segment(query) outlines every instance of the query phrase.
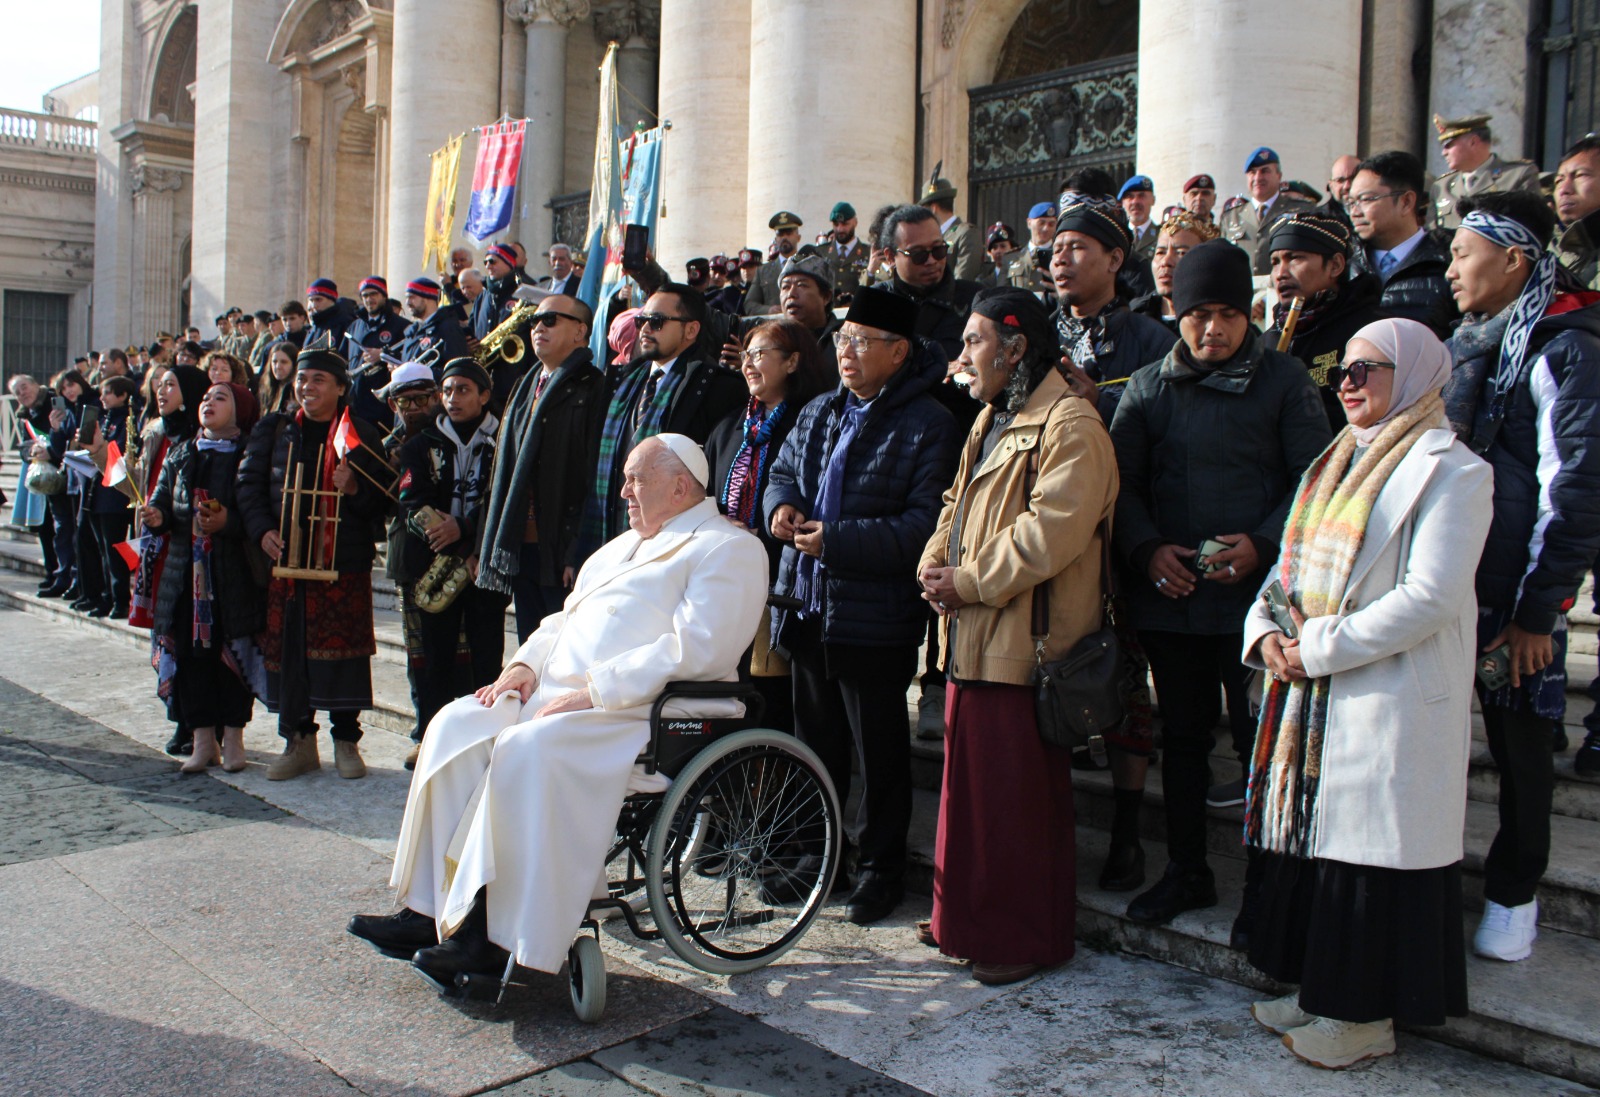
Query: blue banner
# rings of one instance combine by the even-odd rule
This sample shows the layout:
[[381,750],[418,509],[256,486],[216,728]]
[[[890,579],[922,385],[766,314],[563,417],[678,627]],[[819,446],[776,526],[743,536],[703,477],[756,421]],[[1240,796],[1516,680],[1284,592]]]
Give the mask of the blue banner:
[[525,134],[526,119],[513,122],[497,123],[481,130],[465,232],[480,242],[507,228],[512,218]]
[[[611,161],[614,167],[612,199],[605,204],[603,217],[596,221],[597,203],[591,203],[591,228],[587,264],[578,296],[595,310],[596,322],[591,341],[596,364],[602,366],[610,357],[605,320],[606,305],[621,288],[632,283],[621,267],[626,226],[639,224],[648,228],[653,254],[660,204],[662,130],[658,127],[629,135],[618,143]],[[597,155],[597,175],[600,167]]]

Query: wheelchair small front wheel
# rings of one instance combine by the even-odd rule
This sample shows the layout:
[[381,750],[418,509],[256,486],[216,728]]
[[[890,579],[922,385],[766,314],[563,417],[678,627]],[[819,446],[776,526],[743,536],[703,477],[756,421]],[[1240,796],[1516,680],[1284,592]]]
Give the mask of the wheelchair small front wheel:
[[841,852],[840,813],[832,782],[816,754],[789,734],[754,728],[718,739],[691,758],[665,793],[647,841],[644,872],[651,913],[666,944],[685,962],[712,975],[734,975],[771,963],[801,939],[827,900]]
[[584,934],[575,940],[569,951],[569,986],[572,1004],[576,1015],[580,1021],[591,1024],[599,1021],[606,1005],[606,976],[603,954],[597,940],[588,934]]

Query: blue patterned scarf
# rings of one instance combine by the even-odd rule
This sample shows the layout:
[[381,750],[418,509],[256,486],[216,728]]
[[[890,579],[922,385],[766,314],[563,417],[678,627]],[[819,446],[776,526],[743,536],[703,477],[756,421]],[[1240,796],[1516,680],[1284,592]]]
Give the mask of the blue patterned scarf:
[[1534,326],[1549,310],[1557,289],[1558,263],[1555,256],[1544,248],[1531,230],[1514,220],[1480,210],[1474,210],[1463,219],[1461,229],[1473,232],[1499,247],[1513,247],[1521,250],[1532,266],[1532,272],[1520,295],[1510,308],[1496,368],[1489,378],[1487,415],[1492,432],[1504,418],[1521,373]]
[[[852,395],[848,395],[838,434],[828,455],[814,510],[808,518],[825,524],[839,519],[849,447],[864,423],[869,407]],[[802,617],[820,616],[823,611],[824,566],[820,558],[802,552],[796,578],[795,595],[804,607],[800,612]]]

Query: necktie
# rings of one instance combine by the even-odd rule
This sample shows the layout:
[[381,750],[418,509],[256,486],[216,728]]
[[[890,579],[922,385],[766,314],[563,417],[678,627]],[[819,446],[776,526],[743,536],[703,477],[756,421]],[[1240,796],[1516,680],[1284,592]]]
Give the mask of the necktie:
[[652,369],[646,381],[639,401],[635,408],[633,428],[636,432],[642,423],[646,410],[652,402],[657,391],[661,375],[664,371],[657,369]]
[[1380,278],[1387,280],[1390,275],[1398,264],[1398,260],[1392,251],[1379,252],[1378,259],[1378,267]]
[[537,404],[548,382],[550,375],[549,371],[541,370],[536,380],[534,394],[534,403]]

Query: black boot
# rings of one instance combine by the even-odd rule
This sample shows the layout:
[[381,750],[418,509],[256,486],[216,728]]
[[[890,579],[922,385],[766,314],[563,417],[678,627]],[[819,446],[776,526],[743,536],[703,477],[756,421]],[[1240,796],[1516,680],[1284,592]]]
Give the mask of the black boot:
[[175,756],[188,755],[192,753],[192,729],[180,722],[163,750],[168,754]]
[[1136,924],[1153,926],[1167,924],[1179,914],[1189,910],[1208,908],[1215,905],[1217,901],[1214,878],[1208,865],[1186,867],[1170,861],[1161,880],[1154,886],[1134,899],[1127,909],[1127,918]]
[[387,916],[371,915],[354,915],[347,926],[347,932],[369,942],[385,953],[407,958],[413,956],[418,950],[427,948],[437,943],[437,933],[434,919],[405,907],[399,912]]
[[1102,890],[1114,892],[1135,891],[1145,883],[1145,857],[1139,839],[1138,819],[1143,796],[1142,790],[1129,790],[1115,789],[1114,794],[1114,815],[1109,851],[1099,879],[1099,885]]
[[413,964],[438,983],[450,984],[459,973],[497,975],[504,972],[509,953],[489,940],[487,932],[486,894],[481,890],[460,927],[442,943],[421,949],[413,955]]
[[865,925],[881,920],[892,913],[904,897],[903,879],[898,875],[891,875],[872,870],[861,870],[857,884],[847,901],[847,915],[852,924]]

